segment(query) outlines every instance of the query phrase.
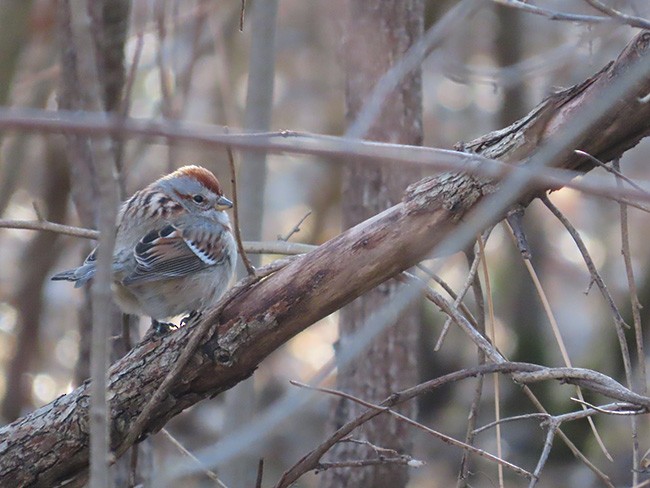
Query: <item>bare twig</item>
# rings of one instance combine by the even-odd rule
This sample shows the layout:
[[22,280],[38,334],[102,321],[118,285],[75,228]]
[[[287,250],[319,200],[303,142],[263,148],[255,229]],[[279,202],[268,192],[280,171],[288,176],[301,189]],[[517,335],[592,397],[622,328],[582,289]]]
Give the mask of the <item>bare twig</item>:
[[125,82],[124,93],[124,97],[122,103],[122,116],[127,117],[130,111],[133,90],[144,44],[144,28],[146,20],[143,10],[144,10],[143,4],[137,2],[134,6],[134,23],[137,29],[135,46],[132,60],[129,67]]
[[546,194],[539,198],[565,227],[575,242],[588,268],[592,278],[597,285],[608,304],[614,319],[616,330],[622,353],[628,384],[633,385],[629,353],[624,335],[623,328],[631,328],[626,324],[605,284],[597,270],[580,235],[577,231],[564,215],[550,201]]
[[540,455],[538,462],[533,473],[533,477],[530,481],[529,488],[534,488],[541,474],[541,472],[550,454],[554,438],[559,428],[559,423],[552,419],[548,421],[547,429],[547,433],[541,454]]
[[[450,297],[455,301],[458,299],[458,296],[447,282],[440,276],[434,272],[429,268],[421,263],[419,263],[416,267],[441,286]],[[477,322],[468,307],[461,301],[458,305],[459,310],[463,313],[474,327],[477,327]]]
[[[425,297],[440,307],[442,311],[452,317],[454,321],[486,355],[492,361],[496,363],[502,363],[506,361],[503,355],[498,351],[471,325],[467,319],[454,308],[445,301],[443,297],[429,287],[424,286],[425,293]],[[562,431],[558,429],[558,434],[562,440],[576,457],[579,459],[601,479],[610,488],[614,487],[609,478],[588,459]],[[544,407],[527,385],[523,385],[523,392],[540,412],[548,414]],[[402,273],[400,276],[417,281],[417,278],[407,273]]]
[[241,0],[241,4],[239,22],[239,28],[240,32],[243,32],[245,14],[246,4],[246,0]]
[[88,239],[99,239],[99,231],[77,227],[54,223],[44,220],[29,221],[17,220],[6,220],[0,219],[0,228],[35,230],[47,231]]
[[305,220],[310,216],[312,212],[308,211],[290,231],[284,236],[278,235],[278,240],[286,242],[287,241],[295,234],[301,231],[300,227]]
[[[564,342],[560,329],[545,292],[534,267],[529,259],[523,259],[524,264],[535,287],[537,293],[543,306],[546,315],[557,343],[564,362],[567,367],[572,367],[572,363]],[[587,420],[598,444],[607,459],[613,462],[613,459],[607,449],[591,417],[588,417]],[[516,243],[518,242],[512,227],[508,226],[511,236]],[[585,400],[579,387],[578,386],[576,390],[578,396],[581,400]]]
[[[646,380],[647,376],[646,371],[641,318],[640,311],[642,307],[638,298],[638,291],[634,274],[630,249],[628,215],[626,206],[622,203],[620,206],[621,230],[622,251],[628,283],[633,319],[637,350],[638,374],[638,384],[640,388],[639,392],[646,395],[647,389]],[[620,171],[620,163],[618,159],[615,159],[613,165],[620,178],[626,178]]]
[[[0,228],[31,230],[36,230],[50,232],[88,239],[95,240],[99,239],[99,232],[94,230],[54,223],[46,220],[40,221],[4,220],[0,218]],[[242,246],[248,253],[255,254],[264,254],[295,255],[307,253],[317,248],[317,246],[308,244],[277,241],[243,241]]]
[[217,474],[206,466],[193,454],[178,441],[167,429],[163,428],[161,432],[166,439],[184,455],[194,462],[208,478],[214,481],[216,485],[222,488],[228,488],[219,478]]
[[[288,152],[332,157],[335,162],[351,156],[377,164],[384,162],[409,164],[441,171],[463,171],[488,177],[500,178],[510,175],[518,175],[532,182],[552,186],[563,186],[618,201],[622,198],[650,202],[650,197],[646,191],[628,189],[622,194],[615,188],[608,187],[604,179],[600,179],[595,175],[587,180],[572,181],[579,173],[567,170],[504,163],[500,161],[475,154],[471,154],[451,150],[349,139],[341,137],[287,131],[256,133],[226,133],[224,128],[180,121],[148,120],[107,116],[103,117],[87,112],[53,111],[33,109],[8,109],[0,107],[0,130],[12,129],[35,132],[54,133],[74,133],[80,135],[120,134],[124,137],[162,137],[170,141],[185,141],[212,147],[267,150],[271,152]],[[626,204],[639,207],[635,202],[627,200]]]
[[635,405],[617,402],[611,403],[601,406],[596,406],[587,402],[583,402],[575,398],[570,399],[588,407],[587,409],[583,409],[573,412],[553,416],[547,413],[538,412],[502,418],[498,421],[491,422],[475,430],[477,434],[489,429],[500,423],[502,424],[516,421],[534,419],[542,419],[544,422],[553,419],[561,423],[578,420],[600,413],[611,415],[636,415],[643,413],[643,409],[633,409]]
[[583,0],[595,9],[620,22],[629,26],[644,29],[650,29],[650,21],[641,17],[628,15],[604,4],[598,0]]
[[[497,457],[483,450],[457,440],[451,437],[434,430],[399,413],[386,406],[377,405],[366,401],[344,392],[327,388],[310,386],[293,380],[289,382],[296,386],[313,390],[345,398],[373,410],[378,414],[383,413],[387,413],[397,418],[430,434],[446,443],[472,452],[507,467],[516,473],[529,479],[531,474],[525,470],[515,465]],[[286,484],[277,483],[276,488],[287,486]]]
[[237,188],[236,170],[233,153],[231,148],[228,146],[226,147],[231,175],[231,181],[233,202],[234,206],[233,211],[233,223],[235,236],[240,255],[249,276],[255,276],[255,269],[249,259],[244,249],[242,242],[239,221],[239,210]]
[[551,20],[562,21],[588,23],[586,24],[608,23],[612,23],[613,19],[608,16],[594,16],[566,13],[557,11],[532,5],[523,1],[515,0],[492,0],[494,3],[508,7],[519,9],[525,12],[545,17]]
[[[454,301],[453,305],[456,309],[461,305],[464,298],[469,289],[475,281],[476,274],[480,263],[480,252],[476,251],[465,281],[460,291]],[[445,338],[451,324],[452,318],[448,317],[445,322],[439,337],[434,347],[434,351],[439,351]],[[476,321],[473,321],[474,325],[476,326]]]
[[346,442],[353,443],[366,446],[372,449],[376,454],[380,455],[384,455],[389,454],[394,456],[398,456],[400,454],[394,449],[381,447],[374,444],[366,440],[356,439],[349,437],[339,440],[340,443]]
[[[571,398],[571,400],[584,406],[588,408],[584,410],[592,409],[597,412],[609,415],[631,416],[638,415],[646,413],[646,409],[640,407],[624,410],[612,410],[594,405],[578,398]],[[620,404],[614,404],[618,407],[620,407]]]
[[517,421],[531,419],[550,419],[552,416],[546,413],[535,412],[533,413],[501,418],[474,430],[474,434],[478,434],[495,426],[501,424]]
[[[638,297],[636,282],[633,271],[629,240],[628,212],[625,204],[620,204],[620,219],[622,251],[628,285],[633,318],[638,366],[637,368],[638,378],[637,376],[638,387],[633,383],[629,386],[634,390],[646,394],[647,389],[646,380],[645,356],[644,352],[642,328],[640,311],[641,307]],[[630,418],[632,434],[633,486],[639,483],[638,475],[640,466],[640,457],[638,435],[639,426],[636,417]],[[620,174],[620,162],[618,158],[613,161],[613,168]],[[621,179],[617,179],[617,184],[622,185]]]
[[397,457],[381,457],[373,459],[367,459],[351,460],[339,462],[320,462],[314,469],[317,471],[324,471],[328,469],[363,467],[392,464],[403,465],[411,467],[419,467],[423,465],[423,462],[412,458],[410,456],[405,455]]
[[[88,139],[75,141],[85,152],[87,168],[91,168],[90,179],[98,194],[93,195],[86,212],[94,214],[100,231],[96,273],[91,290],[92,300],[90,409],[89,414],[90,458],[90,485],[99,488],[109,488],[112,484],[109,470],[110,420],[111,413],[107,396],[108,370],[110,361],[109,340],[112,326],[113,310],[111,285],[113,254],[115,243],[115,222],[119,200],[114,161],[109,140],[105,136],[92,141]],[[68,0],[60,4],[60,25],[70,57],[75,61],[66,66],[72,70],[65,82],[69,85],[62,90],[76,91],[75,102],[79,109],[99,112],[97,116],[104,117],[104,104],[100,94],[102,90],[98,61],[104,53],[98,50],[91,34],[90,3],[83,0]]]
[[[480,407],[482,402],[482,398],[484,382],[484,378],[482,375],[477,378],[467,419],[465,442],[473,446],[475,435],[473,432],[478,421]],[[472,275],[471,285],[477,309],[477,316],[476,329],[478,333],[484,336],[486,335],[486,319],[484,295],[480,279],[477,273],[478,267],[472,272],[471,268],[468,277]],[[470,472],[470,455],[469,451],[464,451],[461,460],[457,478],[457,488],[463,488],[467,485]],[[468,247],[464,253],[468,264],[473,254],[473,262],[480,263],[484,257],[481,252],[481,248],[478,243],[474,245],[474,252]],[[481,348],[477,348],[477,358],[479,366],[486,363],[486,354]]]
[[[498,347],[497,343],[495,322],[494,305],[490,278],[485,249],[485,243],[482,236],[477,239],[480,252],[488,307],[488,317],[486,331],[493,344]],[[500,408],[500,390],[499,375],[494,376],[494,406],[495,420],[499,421],[501,417]],[[496,424],[496,433],[497,455],[499,458],[503,458],[502,449],[501,424]],[[499,486],[503,488],[504,484],[503,466],[498,465],[498,472]]]
[[[165,59],[164,46],[167,35],[166,14],[167,0],[155,1],[155,18],[158,38],[158,42],[155,59],[159,73],[159,81],[162,99],[162,112],[164,117],[169,118],[173,118],[173,103],[168,70]],[[171,171],[172,167],[167,169]]]
[[[316,466],[322,456],[335,444],[345,438],[356,428],[381,413],[392,412],[391,407],[398,405],[446,384],[479,375],[494,373],[513,374],[522,381],[537,381],[555,379],[572,382],[579,382],[582,386],[607,395],[617,400],[640,406],[647,410],[650,405],[650,398],[638,395],[606,376],[594,371],[577,368],[552,368],[524,363],[503,362],[499,364],[487,364],[455,372],[426,382],[394,394],[378,405],[366,402],[339,391],[320,388],[315,388],[292,381],[293,384],[345,397],[362,404],[369,409],[344,425],[318,446],[311,451],[292,467],[284,473],[276,488],[285,487],[294,482],[303,474]],[[591,414],[583,411],[560,416],[561,421],[584,417]],[[607,477],[590,465],[608,486],[613,486]],[[532,479],[531,473],[514,470]],[[460,446],[475,452],[476,448],[469,446]],[[507,461],[504,466],[511,467]]]
[[[642,192],[650,193],[635,182],[620,172],[620,170],[615,167],[611,167],[606,164],[602,161],[590,154],[584,151],[580,150],[574,150],[575,153],[586,157],[593,163],[602,168],[606,171],[616,176],[620,179],[626,182],[631,186]],[[644,207],[645,211],[650,212],[650,208]]]
[[264,462],[263,458],[260,458],[258,465],[256,481],[255,488],[261,488],[262,486],[263,476],[264,466]]

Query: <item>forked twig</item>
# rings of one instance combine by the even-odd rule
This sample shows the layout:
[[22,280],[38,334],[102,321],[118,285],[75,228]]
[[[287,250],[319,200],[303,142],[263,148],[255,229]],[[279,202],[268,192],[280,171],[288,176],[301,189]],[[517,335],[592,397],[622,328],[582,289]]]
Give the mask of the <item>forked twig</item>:
[[308,211],[298,222],[285,236],[278,235],[278,240],[286,242],[295,234],[301,231],[300,227],[303,223],[312,213],[311,211]]
[[[448,444],[468,450],[474,453],[503,465],[507,467],[518,474],[530,479],[531,475],[528,471],[495,456],[483,450],[470,445],[434,430],[399,413],[385,405],[379,405],[363,400],[348,393],[333,389],[313,386],[291,380],[290,383],[296,386],[337,396],[350,400],[363,406],[377,413],[373,417],[382,413],[387,413],[401,420],[430,434]],[[288,485],[283,485],[278,482],[277,488]]]
[[[573,367],[571,360],[564,341],[558,324],[543,287],[534,267],[529,259],[523,259],[524,264],[530,276],[543,307],[564,362],[567,367]],[[609,461],[613,462],[613,459],[607,449],[591,417],[586,418],[600,448]],[[511,236],[517,244],[517,239],[513,228],[509,224],[508,227]],[[579,398],[584,401],[581,389],[576,386],[576,391]]]
[[230,146],[226,147],[231,175],[231,181],[233,201],[233,222],[234,232],[239,252],[246,269],[249,276],[255,276],[256,271],[249,259],[244,249],[242,241],[239,223],[236,172],[235,164],[232,150]]

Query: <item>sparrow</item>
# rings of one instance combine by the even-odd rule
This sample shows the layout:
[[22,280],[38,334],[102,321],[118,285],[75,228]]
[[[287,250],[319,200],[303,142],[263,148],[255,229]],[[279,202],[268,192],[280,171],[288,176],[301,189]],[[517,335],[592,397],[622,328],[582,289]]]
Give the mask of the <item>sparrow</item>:
[[[117,217],[117,230],[112,267],[113,275],[112,288],[115,302],[124,313],[150,316],[155,330],[164,331],[171,325],[161,321],[173,316],[189,313],[191,317],[215,305],[226,290],[233,275],[237,254],[237,248],[226,210],[234,205],[225,196],[218,180],[208,169],[191,165],[183,167],[155,181],[132,196],[122,204]],[[95,276],[97,251],[96,247],[79,267],[56,274],[51,279],[73,281],[78,288],[88,282]]]

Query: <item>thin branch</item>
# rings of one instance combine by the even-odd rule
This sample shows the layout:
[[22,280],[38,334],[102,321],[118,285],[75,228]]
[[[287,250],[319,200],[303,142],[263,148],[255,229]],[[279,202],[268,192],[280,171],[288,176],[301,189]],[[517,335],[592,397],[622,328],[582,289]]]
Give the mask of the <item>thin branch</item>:
[[421,467],[424,463],[409,456],[405,455],[397,457],[383,457],[372,459],[367,459],[351,460],[339,462],[320,462],[313,470],[320,471],[324,471],[328,469],[345,468],[352,468],[372,466],[383,465],[402,465],[412,467]]
[[240,32],[243,32],[246,4],[246,0],[241,0],[241,4],[239,20],[239,28]]
[[290,231],[284,236],[278,235],[278,240],[286,242],[287,241],[295,234],[301,231],[300,227],[302,224],[312,213],[311,211],[308,211]]
[[55,233],[96,240],[99,238],[99,231],[77,227],[54,223],[44,220],[27,221],[23,220],[14,220],[0,219],[0,228],[19,229],[32,230],[49,231]]
[[127,117],[130,111],[133,94],[133,90],[144,44],[144,36],[145,16],[143,4],[137,2],[134,6],[133,22],[137,28],[136,39],[132,61],[129,66],[125,82],[124,93],[124,97],[122,103],[122,116]]
[[575,242],[589,270],[592,277],[608,304],[614,320],[615,329],[617,336],[623,360],[627,383],[632,389],[634,384],[630,357],[626,339],[625,337],[624,328],[629,328],[622,317],[617,307],[602,278],[598,272],[580,235],[566,217],[562,214],[560,210],[551,203],[547,195],[543,194],[540,198],[545,205],[565,227]]
[[[587,157],[591,162],[602,168],[606,171],[616,176],[620,179],[628,183],[629,185],[642,192],[650,193],[635,182],[631,179],[624,175],[620,170],[615,167],[611,167],[599,159],[588,153],[584,151],[580,150],[575,150],[574,153]],[[644,207],[645,212],[650,212],[650,208]]]
[[226,149],[228,157],[230,171],[231,173],[231,181],[233,201],[234,206],[233,211],[233,224],[235,236],[240,255],[249,276],[255,276],[255,270],[246,253],[242,241],[239,223],[239,210],[237,188],[236,170],[233,153],[231,148],[227,145]]
[[[488,309],[488,317],[486,331],[493,344],[498,348],[497,342],[495,322],[494,304],[492,291],[490,277],[485,250],[485,243],[482,236],[478,238],[478,244],[480,252],[482,265],[483,276],[485,284]],[[500,400],[500,390],[499,375],[494,376],[494,408],[495,420],[499,421],[501,417]],[[502,445],[501,424],[496,424],[496,433],[497,456],[503,458],[502,449]],[[498,470],[499,487],[504,488],[504,481],[503,466],[499,465]]]
[[[524,264],[530,276],[543,307],[563,360],[567,367],[572,367],[572,363],[558,324],[547,296],[535,269],[530,259],[523,259]],[[602,439],[591,417],[587,419],[599,447],[609,461],[614,462]],[[508,227],[511,236],[516,244],[517,240],[513,228],[509,224]],[[579,398],[584,401],[582,392],[578,386],[576,391]]]
[[465,23],[482,7],[482,3],[471,0],[462,0],[447,12],[416,42],[394,63],[390,69],[383,74],[368,96],[362,108],[358,111],[356,119],[347,129],[346,136],[361,139],[365,136],[379,115],[385,102],[389,96],[414,69],[419,68],[428,54],[442,45],[455,31],[461,23]]
[[263,475],[264,467],[264,462],[263,458],[260,458],[258,465],[256,481],[255,488],[262,488]]
[[[387,413],[397,418],[430,434],[446,443],[472,452],[488,459],[496,462],[508,468],[514,472],[526,478],[530,479],[531,475],[529,472],[515,465],[497,457],[483,450],[457,440],[451,437],[434,430],[399,413],[386,406],[377,405],[366,401],[347,393],[332,389],[307,385],[293,380],[289,382],[295,386],[321,392],[345,398],[377,412],[377,414],[383,413]],[[278,483],[275,488],[279,488],[287,485]]]
[[576,22],[591,24],[606,23],[613,23],[613,19],[611,17],[574,14],[561,12],[536,6],[517,0],[491,0],[495,3],[506,7],[515,8],[525,12],[545,17],[551,20],[561,21]]
[[474,430],[474,434],[478,434],[486,430],[488,430],[497,425],[516,421],[532,419],[549,419],[553,417],[547,413],[534,412],[536,413],[532,413],[514,416],[501,418],[499,419],[484,425],[481,427]]
[[[286,471],[275,486],[279,488],[288,486],[295,481],[303,474],[313,469],[323,455],[335,444],[345,438],[355,429],[369,420],[385,412],[391,412],[391,408],[447,384],[480,375],[499,373],[512,375],[522,381],[558,380],[579,381],[582,386],[607,395],[614,399],[640,406],[647,410],[650,406],[650,398],[638,395],[603,374],[580,368],[552,368],[525,363],[502,362],[498,364],[487,364],[454,372],[393,394],[378,405],[359,400],[345,393],[324,388],[313,387],[292,381],[291,383],[314,390],[321,391],[345,397],[353,401],[358,401],[369,409],[356,418],[346,423],[318,446],[300,459],[296,464]],[[563,422],[573,417],[580,418],[587,415],[584,411],[560,416]],[[588,464],[608,486],[613,486],[605,476],[592,465]],[[477,449],[472,446],[463,447],[473,451]],[[508,467],[509,463],[503,464]]]
[[[0,219],[0,228],[46,231],[88,239],[95,240],[99,239],[99,232],[95,230],[72,226],[54,223],[46,220],[25,221],[21,220],[10,220]],[[248,253],[257,254],[295,255],[309,253],[319,246],[307,244],[278,241],[243,241],[242,246]]]
[[[642,308],[638,298],[638,291],[632,263],[629,238],[629,234],[628,213],[625,205],[621,203],[620,208],[621,232],[622,250],[629,290],[632,311],[636,345],[637,346],[638,380],[641,394],[646,394],[647,390],[646,380],[647,376],[645,362],[644,344],[640,309]],[[613,165],[620,177],[625,178],[620,171],[620,163],[618,159],[615,159]]]
[[[171,87],[164,52],[164,45],[167,37],[166,12],[167,0],[160,0],[155,2],[155,18],[158,38],[158,42],[155,59],[159,74],[159,83],[162,99],[162,111],[163,117],[173,119],[173,108]],[[171,171],[172,168],[167,168]]]
[[[492,361],[496,363],[502,363],[506,361],[503,355],[499,352],[468,322],[466,318],[445,301],[443,297],[433,290],[425,286],[425,297],[440,307],[442,311],[452,317],[454,321],[487,356]],[[579,459],[590,469],[608,486],[613,488],[614,486],[606,475],[589,460],[561,430],[558,431],[559,436],[575,456]],[[524,393],[538,410],[543,413],[548,413],[532,391],[524,384],[523,389]],[[403,273],[399,276],[408,277],[417,281],[417,278],[407,273]]]
[[[629,386],[635,391],[639,390],[643,394],[647,393],[645,359],[640,311],[641,305],[638,299],[637,289],[632,264],[629,240],[628,214],[627,208],[624,204],[620,204],[620,224],[621,232],[622,252],[626,273],[633,317],[638,367],[638,387],[633,383]],[[638,435],[639,427],[636,417],[630,418],[632,434],[633,485],[638,484],[638,476],[640,465],[640,457]],[[620,162],[618,158],[613,161],[613,168],[620,174]],[[617,179],[617,184],[622,185],[621,179]]]
[[[592,409],[596,412],[605,414],[609,415],[632,416],[638,415],[646,413],[646,409],[642,408],[629,409],[625,410],[610,410],[606,408],[599,407],[583,400],[576,398],[572,398],[570,399],[588,408],[584,410]],[[620,404],[613,404],[617,406],[620,406]]]
[[541,472],[550,454],[554,438],[559,428],[559,424],[552,420],[548,422],[547,436],[546,434],[544,445],[537,464],[533,473],[533,477],[530,481],[529,488],[534,488],[541,474]]
[[597,0],[583,0],[595,9],[618,21],[623,24],[642,29],[650,29],[650,21],[641,17],[628,15],[604,4]]
[[167,429],[163,428],[161,432],[166,439],[184,455],[194,462],[208,478],[212,480],[221,488],[229,488],[219,478],[217,474],[211,470],[206,466],[192,453],[179,442]]
[[[572,181],[582,173],[569,170],[509,164],[477,154],[443,149],[359,140],[333,136],[287,131],[256,133],[226,133],[224,128],[180,121],[134,119],[111,116],[101,117],[89,112],[53,111],[34,109],[7,109],[0,106],[0,131],[9,129],[49,133],[74,133],[80,135],[91,135],[116,134],[125,137],[163,137],[171,142],[184,141],[213,147],[262,150],[279,153],[286,152],[330,157],[334,161],[343,161],[350,156],[378,164],[383,162],[398,163],[443,171],[460,171],[498,179],[510,175],[524,176],[532,183],[556,187],[563,186],[618,201],[622,198],[650,202],[649,192],[627,189],[623,194],[615,188],[608,187],[604,179],[600,179],[595,175],[587,180]],[[639,206],[632,201],[625,201],[629,205]]]
[[[428,267],[420,263],[416,267],[423,272],[436,283],[440,285],[449,296],[455,301],[458,299],[458,296],[447,282],[440,276]],[[461,301],[457,307],[467,318],[474,327],[477,327],[477,321],[467,306]]]
[[[480,262],[480,253],[476,250],[472,263],[468,272],[464,283],[456,298],[454,299],[453,306],[458,309],[469,289],[475,281],[476,276]],[[439,337],[434,347],[434,351],[439,351],[445,338],[451,324],[452,318],[448,317],[445,322]],[[477,326],[477,322],[474,320],[472,325]],[[467,309],[463,309],[464,313]]]
[[[475,435],[473,432],[477,425],[482,398],[484,382],[484,378],[481,374],[477,379],[474,389],[467,419],[465,442],[473,446]],[[473,273],[471,269],[467,276],[472,275],[471,286],[476,304],[478,318],[476,324],[476,329],[478,333],[484,336],[486,335],[486,319],[484,295],[480,279],[477,272],[478,266]],[[470,452],[464,451],[461,460],[457,478],[457,488],[462,488],[466,487],[470,472]],[[476,244],[474,246],[473,261],[477,263],[481,262],[483,257],[480,246]],[[486,364],[486,353],[481,349],[477,347],[477,353],[478,365]],[[468,247],[464,252],[468,264],[472,254],[471,248]]]

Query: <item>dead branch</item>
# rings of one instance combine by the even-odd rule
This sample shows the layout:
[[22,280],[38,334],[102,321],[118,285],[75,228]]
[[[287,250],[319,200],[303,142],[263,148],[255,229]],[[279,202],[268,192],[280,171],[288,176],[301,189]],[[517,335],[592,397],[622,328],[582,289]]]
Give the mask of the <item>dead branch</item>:
[[[143,432],[136,442],[161,429],[172,417],[203,399],[217,395],[251,375],[262,360],[296,334],[367,291],[425,258],[440,242],[446,242],[445,252],[456,251],[449,244],[449,236],[461,227],[462,220],[476,220],[479,216],[474,211],[489,193],[510,203],[515,198],[525,205],[548,188],[526,185],[502,187],[487,179],[464,174],[446,175],[419,181],[409,188],[402,202],[347,231],[309,253],[295,258],[291,263],[265,279],[245,287],[217,316],[209,314],[210,327],[180,376],[143,425]],[[640,102],[650,91],[649,65],[650,33],[644,31],[627,46],[618,59],[585,82],[550,97],[527,116],[506,129],[482,137],[465,146],[473,152],[509,163],[522,160],[545,161],[558,168],[587,170],[592,167],[572,150],[578,147],[605,162],[619,156],[650,132],[650,105]],[[88,466],[88,416],[89,382],[0,430],[0,486],[54,486],[83,472]],[[142,342],[110,368],[111,437],[113,449],[122,444],[139,414],[174,366],[194,329],[188,326],[166,336]],[[583,387],[598,385],[597,391],[648,407],[648,399],[628,392],[612,380],[560,367],[549,377],[567,379]],[[504,216],[507,208],[498,207],[501,211],[483,224],[485,228]],[[525,373],[525,380],[539,380],[540,374]],[[549,149],[548,139],[561,141]],[[592,117],[585,123],[585,111]]]

